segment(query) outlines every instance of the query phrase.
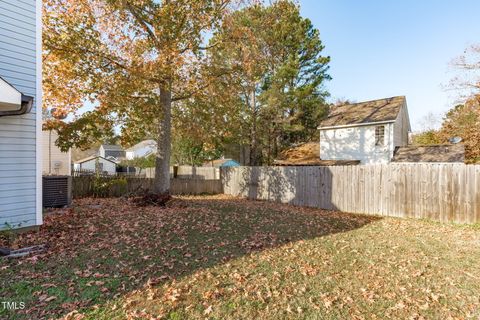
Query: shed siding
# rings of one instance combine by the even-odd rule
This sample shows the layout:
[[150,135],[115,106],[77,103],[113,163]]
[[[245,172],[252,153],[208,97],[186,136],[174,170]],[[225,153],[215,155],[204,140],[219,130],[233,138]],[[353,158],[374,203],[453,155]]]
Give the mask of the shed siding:
[[37,200],[38,181],[37,176],[37,143],[36,139],[37,122],[36,118],[37,66],[37,51],[36,0],[0,0],[0,76],[24,94],[34,97],[35,102],[31,113],[22,116],[6,117],[0,117],[0,229],[8,227],[25,227],[37,225],[37,213],[40,209]]
[[320,130],[320,154],[322,160],[360,160],[362,164],[389,163],[393,153],[392,139],[393,141],[393,128],[392,124],[384,124],[385,128],[385,145],[382,147],[375,146],[375,126],[361,126],[344,128],[326,129]]
[[408,116],[406,111],[406,107],[405,106],[401,108],[401,109],[394,124],[394,132],[393,130],[394,138],[393,136],[394,142],[394,146],[406,146],[408,143],[408,130],[409,132],[408,123]]

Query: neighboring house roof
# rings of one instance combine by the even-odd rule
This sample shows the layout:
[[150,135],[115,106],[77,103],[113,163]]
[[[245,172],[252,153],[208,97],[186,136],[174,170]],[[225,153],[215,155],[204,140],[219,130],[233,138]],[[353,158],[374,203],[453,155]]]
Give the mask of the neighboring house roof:
[[332,107],[328,116],[320,124],[319,129],[327,127],[362,125],[370,123],[387,122],[394,122],[403,106],[406,105],[406,100],[405,96],[399,96],[388,98],[363,102],[343,105]]
[[151,147],[156,148],[157,144],[155,140],[144,140],[125,150],[125,151],[129,152],[133,152],[137,150],[138,149],[145,147]]
[[85,158],[91,156],[97,155],[98,153],[98,151],[99,145],[95,145],[90,148],[85,150],[82,150],[78,148],[72,148],[72,162],[76,162],[77,161]]
[[320,159],[320,146],[318,142],[307,142],[309,143],[304,143],[285,150],[280,154],[279,161],[288,161],[294,163],[301,162],[303,163],[314,162]]
[[83,163],[99,158],[103,159],[112,163],[116,165],[117,164],[113,161],[109,159],[99,156],[93,155],[95,156],[90,156],[86,158],[76,161],[75,163],[79,164]]
[[240,166],[240,164],[234,160],[232,159],[219,159],[215,160],[209,161],[204,164],[204,166],[211,167],[217,167],[236,166]]
[[114,156],[108,156],[104,158],[108,159],[106,160],[110,160],[116,163],[119,162],[119,158],[118,158]]
[[361,162],[358,160],[320,160],[320,147],[318,142],[309,142],[291,148],[284,151],[280,154],[280,159],[276,159],[273,164],[276,166],[319,166],[342,165],[356,165]]
[[124,149],[120,146],[116,145],[112,145],[102,144],[101,147],[103,147],[104,150],[113,151],[124,151]]
[[455,163],[464,163],[465,159],[465,148],[463,144],[448,144],[446,145],[411,146],[397,147],[394,153],[393,162],[420,162]]

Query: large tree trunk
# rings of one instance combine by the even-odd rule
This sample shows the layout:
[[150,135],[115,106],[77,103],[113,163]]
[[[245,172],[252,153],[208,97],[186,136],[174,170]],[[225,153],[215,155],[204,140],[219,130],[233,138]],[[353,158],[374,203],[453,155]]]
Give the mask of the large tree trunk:
[[258,152],[257,147],[258,149],[257,130],[257,118],[256,101],[256,97],[255,86],[251,94],[251,102],[250,102],[252,110],[252,126],[251,131],[250,152],[250,165],[253,166],[257,166],[258,164]]
[[157,147],[154,186],[154,192],[158,194],[166,194],[170,192],[170,166],[171,144],[171,92],[170,88],[160,87],[160,96],[161,118],[158,124],[158,130]]

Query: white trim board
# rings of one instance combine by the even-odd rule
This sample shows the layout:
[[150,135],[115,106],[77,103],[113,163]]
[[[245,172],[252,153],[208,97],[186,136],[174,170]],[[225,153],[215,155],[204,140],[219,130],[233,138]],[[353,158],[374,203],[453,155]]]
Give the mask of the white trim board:
[[329,126],[322,127],[320,126],[316,128],[319,130],[327,130],[336,129],[353,127],[366,126],[372,126],[386,124],[393,123],[397,120],[389,120],[387,121],[372,122],[366,123],[359,123],[343,125],[333,126]]
[[42,0],[36,0],[36,105],[36,178],[36,224],[39,225],[43,224],[42,184],[42,106],[42,30]]

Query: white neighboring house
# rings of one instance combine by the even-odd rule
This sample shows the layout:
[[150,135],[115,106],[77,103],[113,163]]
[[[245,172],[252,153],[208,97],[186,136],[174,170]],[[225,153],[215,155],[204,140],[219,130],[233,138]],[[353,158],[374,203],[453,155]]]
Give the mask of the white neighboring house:
[[43,175],[71,175],[71,149],[68,150],[68,152],[62,152],[59,147],[56,146],[55,143],[58,138],[58,135],[55,131],[49,130],[42,132],[42,144],[43,166]]
[[42,0],[21,1],[17,0],[0,0],[0,7],[0,229],[30,227],[42,224],[42,169],[41,165],[42,89],[42,61],[41,57],[42,29],[41,22]]
[[156,141],[152,140],[145,140],[127,149],[126,150],[126,156],[127,160],[131,160],[135,158],[145,157],[148,156],[157,152],[157,145]]
[[101,157],[112,160],[116,162],[120,162],[121,160],[125,159],[125,150],[120,146],[116,145],[112,145],[102,144],[99,149],[98,154]]
[[97,166],[98,161],[98,169],[99,173],[106,173],[110,175],[116,175],[116,168],[117,164],[112,160],[99,156],[91,156],[86,158],[76,161],[74,165],[74,170],[77,171],[96,172]]
[[404,96],[395,97],[338,106],[332,108],[327,118],[323,120],[318,128],[320,132],[320,159],[325,160],[358,160],[363,164],[386,164],[392,160],[396,147],[406,146],[408,142],[408,136],[411,129],[406,100]]

